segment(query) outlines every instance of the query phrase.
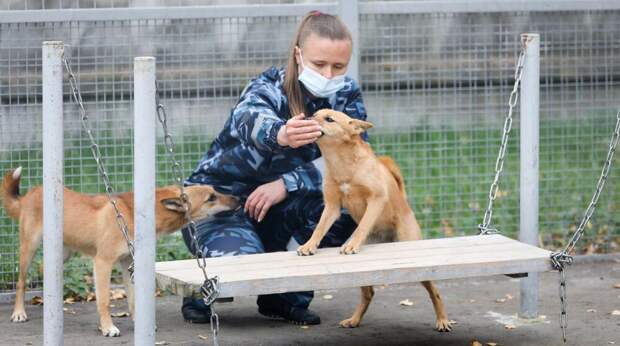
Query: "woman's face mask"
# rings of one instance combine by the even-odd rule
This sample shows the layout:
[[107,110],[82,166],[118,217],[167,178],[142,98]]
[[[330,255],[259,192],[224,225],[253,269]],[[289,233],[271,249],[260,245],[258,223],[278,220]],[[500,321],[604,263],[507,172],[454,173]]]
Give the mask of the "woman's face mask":
[[334,94],[345,86],[345,75],[343,74],[332,77],[334,78],[329,79],[323,76],[318,72],[304,65],[303,58],[301,54],[301,50],[299,50],[301,65],[303,70],[299,75],[298,79],[312,95],[322,98],[326,98]]

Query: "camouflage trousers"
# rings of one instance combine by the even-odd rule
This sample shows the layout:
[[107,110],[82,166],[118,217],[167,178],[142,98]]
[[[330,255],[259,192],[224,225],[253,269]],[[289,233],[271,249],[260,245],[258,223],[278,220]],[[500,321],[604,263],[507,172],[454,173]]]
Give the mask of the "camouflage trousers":
[[[284,201],[271,207],[264,220],[259,223],[245,214],[242,207],[239,211],[221,213],[211,219],[198,221],[197,226],[197,237],[198,243],[207,257],[233,256],[244,254],[252,254],[287,250],[287,244],[303,244],[309,239],[319,220],[324,207],[322,196],[317,194],[298,196],[294,192]],[[357,225],[344,209],[341,217],[335,222],[321,243],[319,247],[328,247],[341,246],[349,237]],[[307,308],[313,297],[313,292],[292,292],[278,295],[294,307]],[[194,250],[188,230],[183,228],[182,233],[186,244],[193,254]]]

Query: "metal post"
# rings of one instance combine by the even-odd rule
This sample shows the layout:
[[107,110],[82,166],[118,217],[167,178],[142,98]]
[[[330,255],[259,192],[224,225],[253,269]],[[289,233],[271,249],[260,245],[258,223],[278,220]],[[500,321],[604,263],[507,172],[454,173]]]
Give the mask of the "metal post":
[[347,74],[349,77],[359,82],[359,61],[360,57],[359,50],[360,43],[359,42],[359,7],[358,0],[339,0],[339,16],[351,33],[352,36],[353,46],[351,59],[348,67]]
[[155,259],[156,245],[155,222],[155,143],[156,115],[155,92],[155,57],[135,57],[134,62],[134,178],[135,262],[135,295],[136,303],[135,334],[134,345],[155,345]]
[[[539,192],[539,68],[540,58],[539,53],[540,39],[539,34],[522,34],[521,38],[525,44],[525,57],[521,87],[520,116],[521,114],[520,135],[520,228],[519,240],[532,245],[538,246]],[[520,284],[520,316],[524,318],[536,318],[538,314],[538,273],[528,273],[528,277],[521,279]]]
[[42,47],[42,85],[43,103],[42,107],[43,119],[43,232],[44,276],[44,345],[64,345],[63,334],[63,224],[64,220],[63,169],[64,160],[63,131],[63,69],[62,58],[64,54],[64,46],[62,41],[45,41]]

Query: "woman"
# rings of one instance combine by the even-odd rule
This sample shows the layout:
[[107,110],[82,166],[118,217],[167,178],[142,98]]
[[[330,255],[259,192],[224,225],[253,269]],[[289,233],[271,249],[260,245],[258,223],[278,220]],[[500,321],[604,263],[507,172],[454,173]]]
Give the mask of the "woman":
[[[197,233],[198,242],[206,256],[211,257],[269,252],[295,249],[309,238],[319,219],[323,209],[320,172],[313,161],[321,155],[315,142],[321,133],[318,123],[311,119],[312,113],[324,108],[336,109],[358,119],[366,119],[366,113],[358,85],[345,75],[351,55],[352,43],[350,32],[337,17],[314,11],[303,17],[294,39],[286,69],[270,68],[248,84],[220,133],[187,181],[186,185],[199,184],[211,184],[219,191],[240,197],[244,207],[237,211],[222,214],[206,222],[199,223]],[[319,324],[321,319],[308,308],[314,292],[298,292],[258,296],[257,302],[260,314],[284,319],[295,324]],[[320,246],[338,246],[344,243],[356,226],[349,214],[343,213],[322,242]],[[185,320],[196,323],[208,323],[210,312],[201,299],[184,298],[182,312]],[[182,230],[188,248],[193,252],[188,231]]]

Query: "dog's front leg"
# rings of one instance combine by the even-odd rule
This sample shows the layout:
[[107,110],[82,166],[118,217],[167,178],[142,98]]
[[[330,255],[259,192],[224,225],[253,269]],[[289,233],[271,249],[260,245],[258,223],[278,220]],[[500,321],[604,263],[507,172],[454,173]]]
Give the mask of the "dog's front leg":
[[305,256],[315,254],[322,239],[333,224],[340,216],[341,212],[339,204],[331,202],[329,203],[326,201],[325,207],[321,215],[319,222],[310,239],[304,244],[297,249],[298,255]]
[[354,254],[359,252],[360,247],[365,241],[375,225],[376,221],[384,210],[387,204],[387,197],[372,197],[368,202],[367,207],[365,212],[357,227],[349,240],[341,248],[341,254]]
[[126,256],[128,257],[123,257],[120,261],[121,268],[123,277],[123,283],[125,287],[127,294],[127,299],[128,307],[132,318],[135,322],[135,304],[134,285],[131,280],[131,276],[128,269],[131,264],[132,264],[132,260],[130,256]]
[[101,255],[99,255],[94,258],[94,267],[96,291],[97,308],[100,316],[100,327],[103,335],[115,337],[120,335],[119,329],[113,324],[109,309],[110,291],[110,283],[112,268],[117,259],[113,259],[107,258]]

